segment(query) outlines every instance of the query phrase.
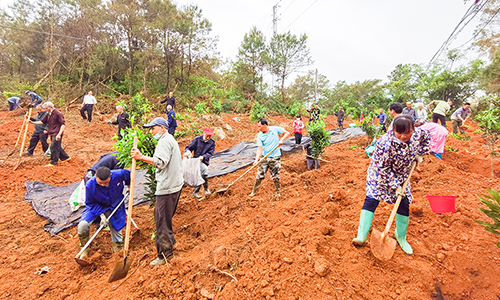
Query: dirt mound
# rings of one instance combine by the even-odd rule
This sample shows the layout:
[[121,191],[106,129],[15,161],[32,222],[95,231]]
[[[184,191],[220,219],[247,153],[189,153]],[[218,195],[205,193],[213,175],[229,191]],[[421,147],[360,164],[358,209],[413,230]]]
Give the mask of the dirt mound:
[[[68,127],[63,139],[63,147],[73,159],[54,168],[42,168],[48,162],[37,147],[34,157],[23,158],[19,169],[11,171],[19,155],[4,159],[17,140],[23,114],[13,116],[0,111],[0,170],[1,202],[0,219],[0,277],[0,298],[32,299],[317,299],[428,299],[435,296],[435,284],[439,285],[446,299],[496,299],[500,291],[497,238],[475,223],[476,219],[487,220],[477,208],[481,204],[476,196],[492,186],[498,188],[499,179],[490,177],[490,159],[474,123],[466,132],[473,137],[470,141],[460,141],[452,137],[447,137],[447,144],[459,152],[444,152],[443,161],[429,155],[412,179],[414,199],[407,238],[416,253],[409,257],[398,247],[393,258],[385,263],[375,260],[368,247],[355,248],[350,241],[356,235],[360,209],[364,200],[366,172],[369,162],[362,147],[349,147],[368,144],[367,137],[358,137],[327,148],[324,158],[332,163],[322,162],[321,170],[307,171],[304,155],[297,153],[283,157],[282,180],[283,191],[280,199],[273,199],[273,185],[269,177],[263,182],[257,197],[248,198],[254,179],[254,172],[241,179],[223,196],[198,201],[190,197],[191,188],[184,188],[174,221],[177,242],[174,259],[166,266],[150,268],[149,263],[155,256],[156,250],[151,238],[154,226],[152,209],[145,205],[134,210],[134,218],[141,230],[134,229],[129,256],[134,259],[129,275],[125,280],[109,284],[107,280],[119,256],[111,254],[109,231],[100,235],[90,249],[93,265],[83,268],[78,266],[73,258],[79,249],[76,228],[69,229],[54,237],[42,230],[46,220],[38,216],[23,199],[25,180],[41,180],[52,185],[65,185],[79,180],[86,169],[104,153],[111,151],[116,127],[104,123],[105,116],[98,117],[91,123],[82,120],[76,109],[64,112]],[[226,139],[217,142],[217,151],[254,138],[257,128],[250,123],[246,115],[222,115],[222,122],[232,127]],[[438,215],[432,212],[426,199],[427,195],[457,195],[457,213]],[[374,219],[373,227],[382,230],[389,217],[391,206],[381,203]],[[226,186],[247,170],[243,169],[232,174],[212,179],[210,185],[213,190]],[[292,118],[276,117],[273,123],[284,125],[291,131]],[[336,128],[336,118],[328,117],[328,128]],[[193,137],[186,137],[178,140],[182,149]],[[50,267],[48,273],[39,275],[35,272],[46,266]]]

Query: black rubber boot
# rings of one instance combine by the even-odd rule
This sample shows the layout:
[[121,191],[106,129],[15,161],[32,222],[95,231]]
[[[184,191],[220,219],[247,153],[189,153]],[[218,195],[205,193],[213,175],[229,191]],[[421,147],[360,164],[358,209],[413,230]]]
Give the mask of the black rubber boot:
[[203,197],[199,194],[200,188],[201,190],[201,186],[202,185],[198,186],[193,189],[192,196],[197,199],[199,199]]
[[205,175],[201,177],[206,181],[203,183],[204,189],[204,194],[207,196],[209,196],[211,193],[209,189],[208,182],[208,177],[209,176]]

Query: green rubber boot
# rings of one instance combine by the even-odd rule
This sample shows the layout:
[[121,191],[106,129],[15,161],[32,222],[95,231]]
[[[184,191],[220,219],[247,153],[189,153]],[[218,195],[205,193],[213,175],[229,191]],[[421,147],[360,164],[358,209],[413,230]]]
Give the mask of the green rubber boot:
[[251,194],[248,195],[251,197],[252,197],[256,195],[259,187],[262,181],[262,179],[256,179]]
[[352,243],[356,246],[361,246],[365,244],[371,225],[373,219],[374,213],[370,211],[363,209],[362,208],[360,215],[360,220],[359,224],[357,237],[352,240]]
[[410,255],[414,253],[413,252],[412,248],[406,240],[407,226],[408,228],[409,220],[409,216],[405,216],[398,214],[396,214],[395,221],[396,219],[396,224],[395,237],[399,244],[401,248],[405,253]]
[[274,181],[275,189],[275,194],[273,194],[277,197],[279,197],[281,195],[280,186],[280,181]]

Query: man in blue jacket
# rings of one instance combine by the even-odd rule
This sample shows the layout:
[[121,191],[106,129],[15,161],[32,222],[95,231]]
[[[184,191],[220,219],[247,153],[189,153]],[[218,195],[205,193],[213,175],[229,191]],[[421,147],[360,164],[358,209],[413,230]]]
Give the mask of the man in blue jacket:
[[43,101],[41,97],[35,93],[30,91],[26,91],[25,94],[30,96],[31,100],[30,106],[31,104],[34,108],[35,107],[38,105],[42,104],[42,100]]
[[[189,157],[198,158],[201,160],[200,167],[201,176],[206,181],[203,183],[205,195],[210,195],[210,191],[208,185],[208,167],[210,158],[213,156],[215,149],[215,142],[212,138],[213,134],[213,130],[209,127],[205,127],[202,135],[198,136],[194,138],[190,144],[185,148],[184,157]],[[195,188],[192,193],[193,197],[198,199],[203,197],[197,193],[201,190],[201,185]]]
[[[78,227],[78,232],[81,248],[89,241],[90,224],[102,214],[108,217],[111,213],[121,202],[124,196],[123,191],[125,185],[130,186],[130,171],[121,169],[115,170],[111,170],[106,167],[100,167],[93,178],[89,179],[86,185],[86,198],[85,209],[82,214]],[[126,218],[126,214],[125,205],[122,203],[110,220],[110,229],[112,241],[112,247],[113,253],[119,252],[123,247],[123,239],[121,229],[125,226]],[[79,257],[82,258],[88,256],[88,249]]]
[[175,112],[173,110],[171,105],[168,105],[167,108],[167,114],[168,120],[167,118],[168,126],[168,133],[174,136],[175,134],[176,126],[177,128],[176,116]]

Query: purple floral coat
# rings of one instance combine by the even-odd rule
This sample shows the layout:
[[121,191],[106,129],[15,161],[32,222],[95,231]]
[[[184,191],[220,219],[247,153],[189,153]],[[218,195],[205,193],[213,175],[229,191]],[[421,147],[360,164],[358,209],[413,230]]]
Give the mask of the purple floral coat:
[[[366,196],[372,198],[394,204],[396,201],[396,190],[398,186],[402,186],[404,182],[409,175],[411,168],[416,156],[422,156],[430,153],[430,133],[426,130],[416,128],[410,140],[406,143],[402,142],[395,136],[394,132],[390,132],[380,138],[376,145],[370,165],[367,171]],[[412,203],[411,187],[409,183],[405,191],[410,203]]]

